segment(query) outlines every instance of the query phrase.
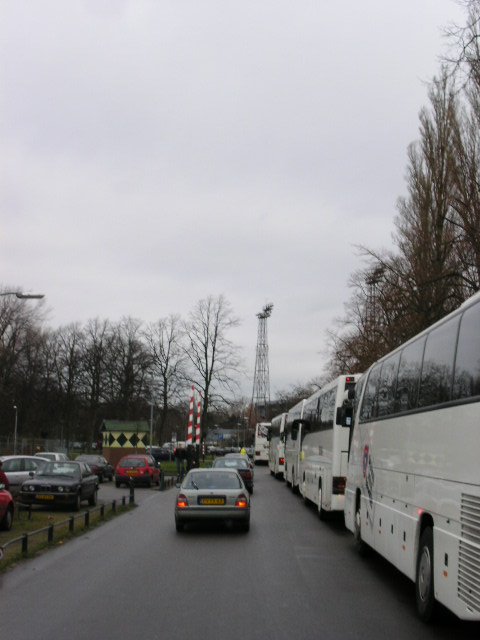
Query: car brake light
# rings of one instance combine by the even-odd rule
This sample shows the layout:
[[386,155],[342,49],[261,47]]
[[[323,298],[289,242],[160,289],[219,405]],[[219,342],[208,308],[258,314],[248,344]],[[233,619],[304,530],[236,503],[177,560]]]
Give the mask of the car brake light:
[[186,496],[183,494],[179,494],[177,497],[177,501],[176,506],[179,508],[185,508],[189,506],[188,503]]
[[237,497],[235,505],[236,507],[245,508],[248,506],[248,502],[246,496],[243,494],[241,494]]
[[279,460],[279,464],[284,465],[285,460],[283,459],[285,458],[280,458]]

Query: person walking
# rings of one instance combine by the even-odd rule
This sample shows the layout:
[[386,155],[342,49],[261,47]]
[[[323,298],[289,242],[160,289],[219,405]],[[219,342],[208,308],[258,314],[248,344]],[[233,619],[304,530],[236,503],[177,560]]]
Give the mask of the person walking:
[[185,451],[182,444],[178,444],[175,450],[175,456],[177,468],[177,482],[181,482],[183,480],[185,469],[184,470],[185,458]]

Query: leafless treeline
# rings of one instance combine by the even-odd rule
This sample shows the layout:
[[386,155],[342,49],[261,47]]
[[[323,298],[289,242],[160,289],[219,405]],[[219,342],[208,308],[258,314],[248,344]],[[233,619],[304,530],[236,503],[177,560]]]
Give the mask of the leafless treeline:
[[191,385],[201,392],[203,399],[202,424],[207,425],[207,413],[221,407],[225,400],[225,394],[232,396],[240,366],[238,349],[229,339],[229,331],[239,323],[224,295],[198,301],[186,321],[176,314],[147,325],[133,318],[126,318],[117,323],[96,319],[87,322],[85,326],[74,324],[54,330],[42,328],[42,306],[10,296],[0,297],[0,436],[6,437],[12,434],[16,406],[20,434],[29,437],[95,441],[103,419],[149,419],[152,400],[155,408],[155,434],[160,440],[169,435],[172,428],[185,427]]
[[346,307],[346,315],[330,335],[330,375],[363,371],[374,361],[448,313],[480,288],[480,0],[462,0],[466,10],[466,25],[449,27],[450,56],[444,58],[440,73],[432,82],[429,89],[429,105],[420,111],[419,140],[409,145],[406,181],[408,194],[398,200],[393,235],[395,251],[377,251],[367,247],[359,248],[368,265],[351,277],[352,296]]

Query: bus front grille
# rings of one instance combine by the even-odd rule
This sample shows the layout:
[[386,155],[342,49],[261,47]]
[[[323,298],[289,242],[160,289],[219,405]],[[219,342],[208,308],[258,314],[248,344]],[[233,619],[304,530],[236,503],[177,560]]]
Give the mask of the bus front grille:
[[459,559],[457,593],[459,598],[474,612],[480,612],[480,497],[464,494],[462,494],[460,519],[461,523],[461,536],[459,548]]

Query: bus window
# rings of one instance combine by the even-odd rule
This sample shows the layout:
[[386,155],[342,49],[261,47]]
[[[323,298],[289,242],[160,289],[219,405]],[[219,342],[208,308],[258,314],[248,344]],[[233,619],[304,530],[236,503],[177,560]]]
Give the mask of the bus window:
[[366,421],[374,418],[377,416],[378,406],[378,386],[381,369],[381,364],[379,363],[373,367],[368,378],[361,408],[360,421]]
[[407,411],[416,408],[417,402],[421,367],[425,342],[425,338],[421,338],[406,346],[401,353],[395,397],[395,405],[394,409],[395,413]]
[[425,407],[449,401],[451,396],[453,368],[459,319],[459,315],[433,330],[427,337],[420,386],[418,406]]
[[480,304],[477,304],[466,310],[462,317],[458,342],[452,399],[466,398],[480,395],[480,342],[478,339],[478,335],[480,324]]
[[386,359],[383,363],[379,385],[378,404],[378,417],[385,416],[392,414],[394,411],[394,401],[396,389],[397,377],[400,356],[400,352],[398,352]]

